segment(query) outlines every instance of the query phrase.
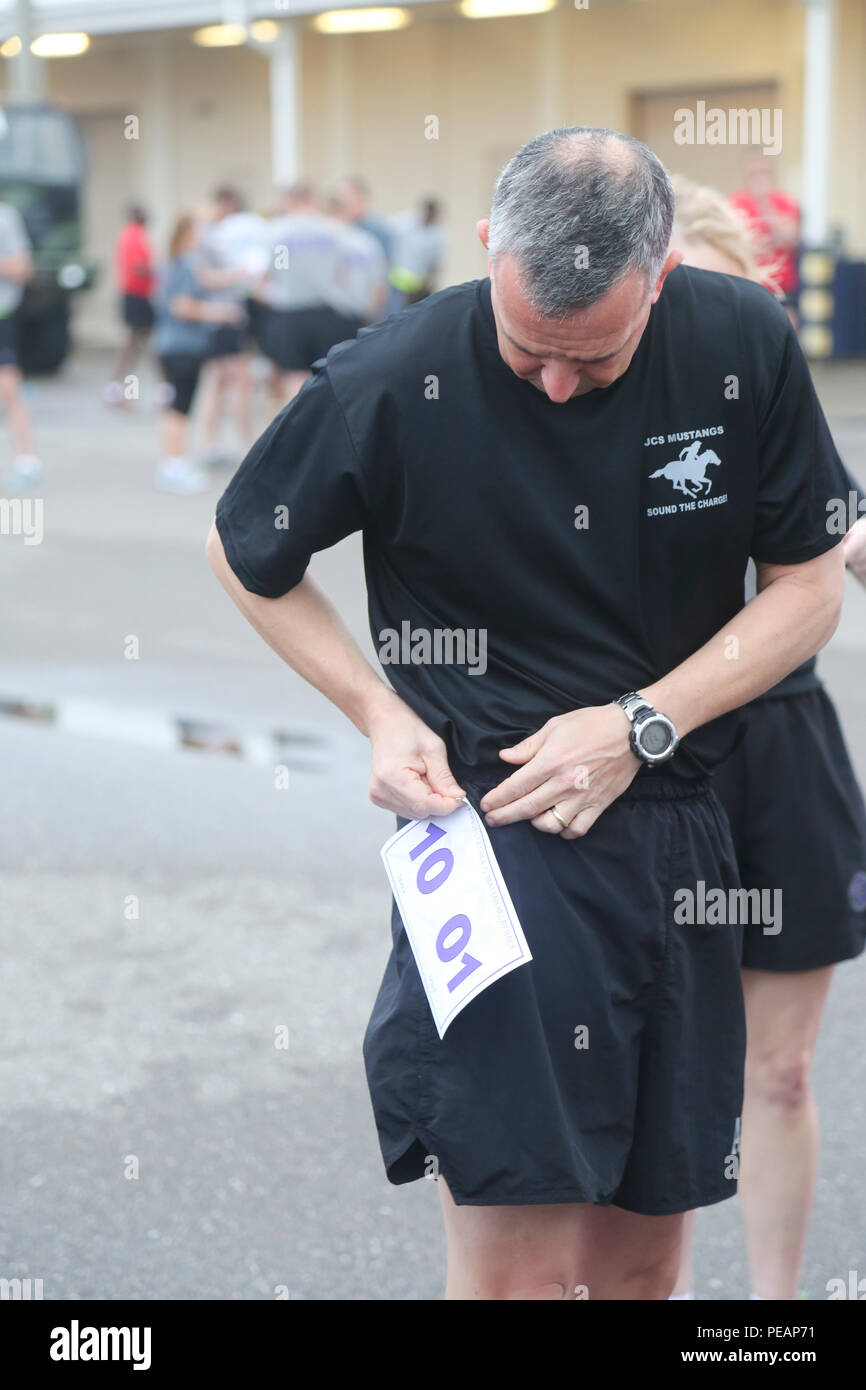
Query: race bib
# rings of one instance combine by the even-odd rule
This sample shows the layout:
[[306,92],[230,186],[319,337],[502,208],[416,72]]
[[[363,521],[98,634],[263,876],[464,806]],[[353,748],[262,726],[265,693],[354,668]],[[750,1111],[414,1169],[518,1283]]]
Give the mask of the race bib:
[[465,803],[450,815],[412,822],[396,832],[381,849],[382,858],[431,1009],[440,1039],[459,1012],[498,978],[532,959],[521,925],[494,856],[484,824],[472,806]]

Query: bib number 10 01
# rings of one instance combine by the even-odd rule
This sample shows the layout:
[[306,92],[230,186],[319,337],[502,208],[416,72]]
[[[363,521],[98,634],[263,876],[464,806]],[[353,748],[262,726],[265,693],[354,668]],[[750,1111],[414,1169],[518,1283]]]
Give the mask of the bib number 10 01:
[[[433,848],[447,833],[439,827],[429,823],[425,838],[410,851],[409,858],[413,862],[425,854],[416,873],[416,885],[420,893],[426,895],[434,893],[449,877],[454,865],[453,853],[446,847]],[[447,983],[448,990],[453,993],[482,963],[463,948],[469,944],[472,929],[469,917],[464,914],[457,914],[446,921],[439,931],[436,940],[437,957],[444,963],[454,961],[460,954],[462,967]]]

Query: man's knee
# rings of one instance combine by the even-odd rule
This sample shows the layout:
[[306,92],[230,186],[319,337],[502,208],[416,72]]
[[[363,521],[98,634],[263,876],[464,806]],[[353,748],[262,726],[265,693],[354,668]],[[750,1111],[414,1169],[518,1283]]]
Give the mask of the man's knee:
[[[649,1257],[624,1272],[622,1291],[617,1296],[622,1299],[635,1300],[666,1300],[675,1287],[679,1271],[680,1251],[678,1245],[676,1249],[669,1249],[655,1256]],[[593,1293],[590,1287],[590,1298]]]
[[800,1114],[808,1103],[810,1092],[811,1053],[806,1049],[793,1050],[780,1048],[749,1059],[746,1075],[747,1085],[759,1098],[785,1114],[793,1116]]
[[496,1262],[479,1271],[468,1281],[459,1278],[458,1284],[471,1283],[471,1292],[453,1293],[454,1297],[471,1297],[486,1301],[559,1301],[574,1300],[577,1281],[575,1273],[556,1262],[552,1264],[542,1261],[537,1265],[533,1262],[526,1263],[519,1261],[501,1263]]

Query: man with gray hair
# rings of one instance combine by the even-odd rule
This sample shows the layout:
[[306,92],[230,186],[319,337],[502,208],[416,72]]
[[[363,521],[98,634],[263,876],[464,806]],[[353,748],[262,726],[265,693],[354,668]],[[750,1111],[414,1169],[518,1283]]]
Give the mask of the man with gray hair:
[[[699,883],[726,891],[739,885],[728,827],[708,780],[736,738],[736,710],[825,643],[838,622],[843,558],[826,525],[826,501],[848,487],[787,316],[762,288],[732,277],[683,267],[669,248],[674,196],[664,167],[641,143],[611,131],[579,127],[540,135],[517,154],[499,178],[490,219],[477,227],[489,256],[489,278],[445,290],[335,349],[250,453],[220,502],[208,547],[212,565],[243,613],[287,662],[335,703],[372,741],[371,799],[405,822],[449,815],[465,797],[485,816],[493,849],[533,957],[475,997],[439,1039],[398,910],[392,912],[393,948],[364,1041],[367,1074],[387,1175],[396,1184],[437,1172],[449,1249],[447,1298],[666,1298],[675,1280],[683,1212],[735,1192],[744,1048],[738,924],[677,921],[675,892]],[[485,629],[488,666],[480,678],[454,664],[390,664],[385,687],[306,572],[310,555],[362,529],[372,629]],[[758,564],[759,596],[743,608],[743,573],[750,554]],[[274,527],[281,504],[291,507],[291,529]]]

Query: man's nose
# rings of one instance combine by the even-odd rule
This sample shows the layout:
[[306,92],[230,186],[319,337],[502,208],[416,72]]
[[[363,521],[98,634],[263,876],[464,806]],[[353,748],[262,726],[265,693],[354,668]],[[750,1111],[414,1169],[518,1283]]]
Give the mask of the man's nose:
[[566,363],[554,362],[543,366],[541,370],[541,378],[544,391],[552,402],[563,403],[571,398],[579,384],[580,378],[579,371],[572,365]]

